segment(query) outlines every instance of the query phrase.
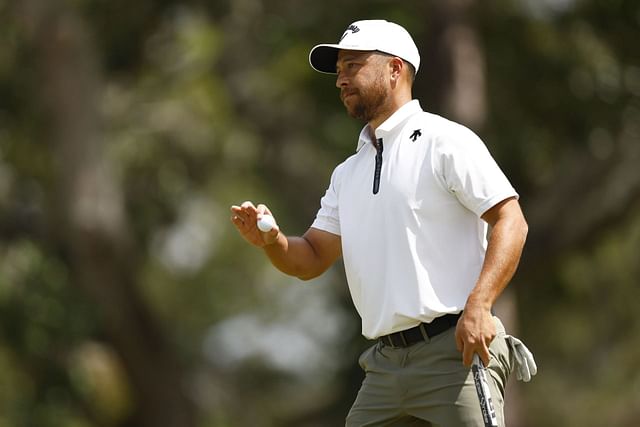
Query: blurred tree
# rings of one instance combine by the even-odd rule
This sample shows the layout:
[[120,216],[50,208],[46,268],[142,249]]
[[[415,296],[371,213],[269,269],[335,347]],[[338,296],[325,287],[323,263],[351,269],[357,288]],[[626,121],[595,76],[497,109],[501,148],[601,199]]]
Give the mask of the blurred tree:
[[[126,371],[135,400],[135,409],[126,423],[141,426],[193,426],[193,409],[183,393],[181,371],[155,320],[140,297],[135,283],[136,253],[128,236],[128,228],[119,184],[114,178],[110,163],[106,161],[100,114],[98,108],[102,86],[91,43],[84,24],[73,10],[60,3],[23,2],[20,17],[29,29],[38,60],[39,72],[38,86],[43,117],[51,123],[51,132],[46,145],[53,183],[47,221],[58,226],[49,230],[52,244],[60,248],[60,255],[68,264],[71,282],[77,282],[93,301],[102,324]],[[87,409],[96,409],[88,402],[84,402]]]
[[0,416],[0,426],[316,426],[341,425],[363,377],[355,361],[364,345],[339,266],[305,287],[273,271],[260,254],[245,245],[228,224],[228,205],[248,199],[267,202],[288,234],[302,233],[311,222],[334,166],[352,152],[359,125],[344,114],[331,78],[314,74],[305,60],[311,45],[333,39],[354,19],[384,17],[404,24],[415,37],[424,59],[414,92],[425,108],[466,123],[482,136],[519,191],[531,229],[524,259],[511,289],[517,300],[518,330],[540,362],[541,374],[521,389],[519,425],[636,425],[640,417],[640,376],[634,370],[640,325],[635,315],[640,273],[635,256],[640,245],[639,200],[640,112],[640,0],[573,0],[563,1],[502,0],[486,3],[460,0],[402,3],[385,0],[340,2],[242,0],[209,2],[171,0],[0,2],[0,264]]

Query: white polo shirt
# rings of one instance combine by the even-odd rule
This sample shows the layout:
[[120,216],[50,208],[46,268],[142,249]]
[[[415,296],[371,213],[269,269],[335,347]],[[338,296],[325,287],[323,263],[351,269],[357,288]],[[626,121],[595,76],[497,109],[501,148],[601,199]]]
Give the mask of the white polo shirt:
[[365,337],[372,339],[428,322],[445,313],[457,313],[463,309],[469,294],[479,276],[486,249],[487,225],[479,216],[505,198],[519,197],[480,139],[466,127],[422,110],[418,100],[406,104],[375,130],[376,139],[383,139],[382,167],[378,194],[372,194],[376,150],[371,140],[368,124],[361,132],[357,152],[336,167],[312,227],[340,235],[347,279],[354,305],[362,319],[362,332]]

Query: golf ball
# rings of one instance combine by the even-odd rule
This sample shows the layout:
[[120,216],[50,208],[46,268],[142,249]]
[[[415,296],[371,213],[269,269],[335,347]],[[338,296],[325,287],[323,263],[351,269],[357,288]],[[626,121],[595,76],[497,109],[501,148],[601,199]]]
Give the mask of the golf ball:
[[257,225],[258,229],[263,232],[269,232],[275,225],[275,221],[272,215],[264,214],[259,220],[258,218]]

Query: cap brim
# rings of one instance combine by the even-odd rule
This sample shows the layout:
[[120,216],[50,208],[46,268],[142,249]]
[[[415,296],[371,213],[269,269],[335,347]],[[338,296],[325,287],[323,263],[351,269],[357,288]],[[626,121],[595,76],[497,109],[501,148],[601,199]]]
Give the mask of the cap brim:
[[314,47],[309,54],[309,61],[311,66],[317,71],[324,73],[336,74],[336,65],[340,48],[338,44],[321,44]]

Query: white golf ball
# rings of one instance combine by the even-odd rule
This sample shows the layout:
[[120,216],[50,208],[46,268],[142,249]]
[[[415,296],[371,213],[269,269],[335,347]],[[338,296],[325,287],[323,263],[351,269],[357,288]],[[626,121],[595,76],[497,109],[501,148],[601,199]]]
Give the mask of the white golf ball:
[[275,221],[272,215],[264,214],[257,222],[257,226],[261,232],[268,232],[272,230],[272,229],[275,225]]

